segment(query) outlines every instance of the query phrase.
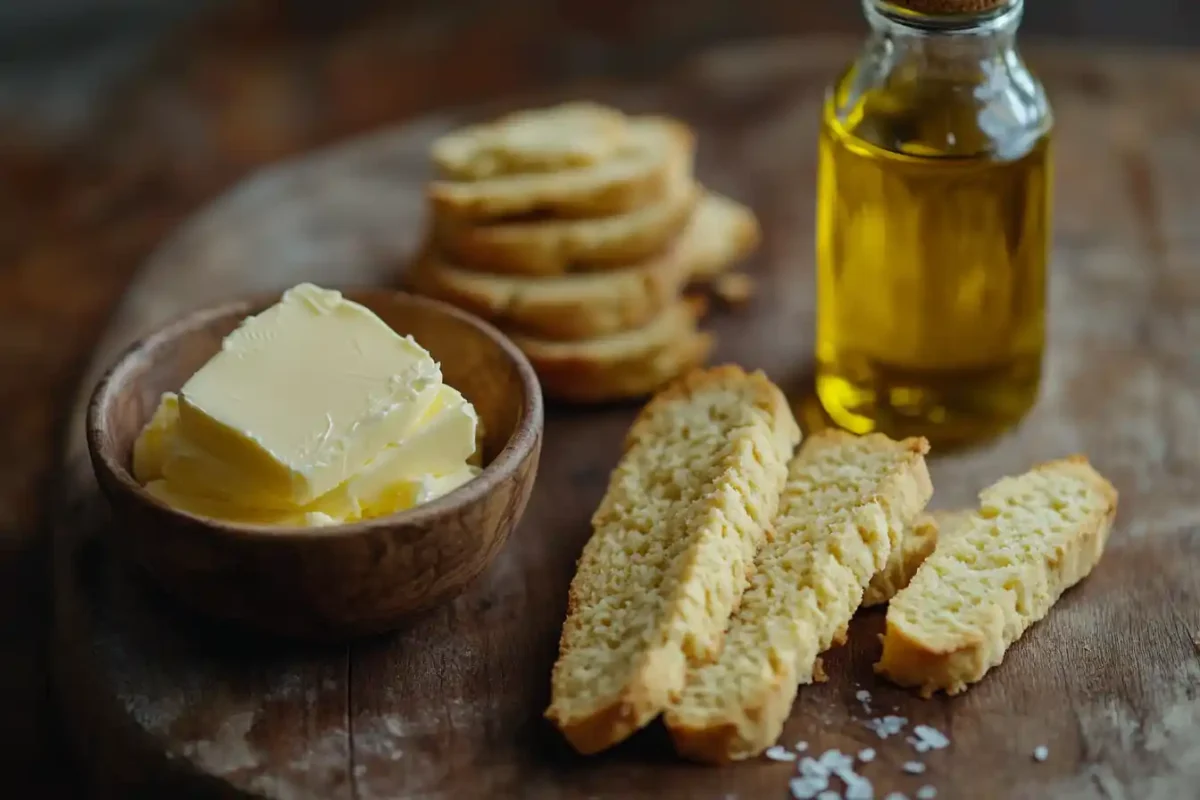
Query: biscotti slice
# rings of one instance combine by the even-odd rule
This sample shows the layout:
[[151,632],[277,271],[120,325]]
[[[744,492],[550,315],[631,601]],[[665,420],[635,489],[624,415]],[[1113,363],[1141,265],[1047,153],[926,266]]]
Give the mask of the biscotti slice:
[[463,127],[437,139],[432,146],[432,158],[439,171],[448,178],[472,181],[521,172],[545,172],[593,165],[613,156],[629,139],[627,118],[619,111],[591,102],[577,101],[544,108],[521,111],[503,116],[491,122]]
[[746,571],[777,508],[787,464],[800,433],[783,394],[761,373],[747,374],[738,367],[724,366],[688,374],[647,403],[626,437],[625,450],[592,521],[593,532],[582,553],[569,591],[568,610],[551,679],[551,702],[546,714],[578,752],[593,753],[615,744],[654,719],[682,689],[688,660],[710,660],[720,647],[722,632],[744,584]]
[[610,158],[589,166],[552,172],[508,175],[474,181],[436,180],[429,185],[429,196],[436,215],[477,219],[492,219],[537,213],[571,217],[606,215],[628,211],[658,199],[665,193],[673,164],[684,158],[690,165],[694,145],[694,135],[686,125],[664,117],[638,117],[630,120],[629,141]]
[[678,297],[687,280],[691,256],[690,241],[680,240],[664,253],[628,268],[600,273],[583,273],[552,277],[511,276],[469,271],[449,262],[437,252],[427,251],[410,270],[409,283],[415,290],[460,306],[510,331],[552,340],[574,340],[598,338],[645,325]]
[[643,397],[652,393],[676,378],[703,364],[712,350],[712,335],[699,331],[696,324],[704,311],[704,304],[696,299],[684,299],[676,302],[643,327],[596,339],[566,342],[541,340],[511,333],[514,343],[526,354],[538,375],[546,396],[557,400],[581,403],[599,403]]
[[645,261],[622,268],[596,272],[536,277],[475,272],[451,262],[434,248],[427,248],[412,267],[408,280],[413,289],[463,307],[508,330],[534,337],[555,340],[593,339],[644,326],[677,298],[692,273],[721,259],[736,258],[744,249],[728,245],[739,236],[735,221],[726,215],[695,214],[681,235],[665,251]]
[[1101,556],[1117,509],[1117,491],[1081,456],[1042,464],[1023,476],[1004,478],[981,493],[980,508],[967,519],[957,535],[945,539],[922,565],[907,588],[896,595],[889,604],[882,656],[875,670],[900,685],[918,687],[926,697],[941,689],[952,695],[961,692],[1000,663],[1007,649],[1033,624],[1044,617],[1063,592],[1089,574]]
[[789,714],[799,684],[812,682],[819,654],[843,635],[871,578],[884,567],[891,552],[928,502],[933,490],[924,457],[929,445],[924,439],[891,440],[880,434],[858,437],[839,431],[824,431],[809,438],[791,464],[771,538],[755,556],[749,585],[729,623],[723,650],[714,662],[692,665],[682,697],[666,712],[665,721],[677,750],[687,758],[718,763],[747,758],[759,754],[776,741]]
[[893,549],[884,568],[872,578],[864,593],[862,607],[870,607],[887,603],[894,595],[907,586],[922,563],[933,551],[938,541],[941,525],[938,513],[921,514],[911,527],[904,532],[899,546]]
[[697,283],[707,283],[721,275],[732,265],[746,257],[756,249],[761,239],[760,227],[754,213],[742,204],[710,191],[698,205],[688,229],[698,237],[697,250],[705,256],[695,260],[691,266],[691,280]]
[[696,206],[700,191],[690,175],[690,159],[679,159],[680,163],[672,172],[665,195],[661,199],[632,211],[600,217],[580,219],[542,219],[484,224],[465,223],[443,218],[433,221],[438,248],[465,266],[482,271],[543,276],[625,266],[661,253],[687,224]]

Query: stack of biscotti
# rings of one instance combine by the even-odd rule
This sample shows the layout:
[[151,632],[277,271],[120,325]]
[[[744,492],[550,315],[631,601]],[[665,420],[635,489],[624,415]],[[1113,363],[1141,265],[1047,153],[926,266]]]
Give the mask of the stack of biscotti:
[[477,313],[507,332],[531,360],[549,396],[567,401],[598,402],[647,395],[706,360],[714,341],[698,327],[706,304],[683,294],[688,285],[721,274],[757,246],[760,231],[751,211],[698,185],[693,176],[695,136],[685,124],[664,116],[628,116],[614,109],[585,101],[513,114],[453,131],[435,142],[431,154],[438,176],[428,187],[431,216],[425,243],[409,273],[412,288]]
[[1099,561],[1115,512],[1116,490],[1080,456],[1049,462],[984,490],[978,510],[925,513],[933,488],[925,462],[927,441],[825,431],[810,436],[793,458],[798,432],[779,391],[763,376],[723,367],[695,372],[663,391],[645,408],[631,430],[572,581],[547,716],[580,752],[595,752],[619,742],[660,715],[680,755],[718,764],[758,755],[778,740],[800,686],[824,680],[821,653],[846,639],[849,622],[860,607],[890,602],[878,671],[902,685],[957,693],[1000,662],[1006,649]]

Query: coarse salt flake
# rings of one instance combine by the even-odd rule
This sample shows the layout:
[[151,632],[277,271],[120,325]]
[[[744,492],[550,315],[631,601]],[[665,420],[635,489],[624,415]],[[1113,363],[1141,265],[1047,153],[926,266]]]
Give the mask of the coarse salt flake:
[[1033,755],[1034,759],[1040,762],[1044,762],[1048,758],[1049,752],[1047,746],[1041,745],[1034,749]]
[[865,748],[858,753],[858,759],[864,762],[869,762],[873,761],[876,755],[876,751],[872,748]]
[[796,800],[813,800],[823,791],[827,788],[828,784],[827,778],[807,777],[793,778],[789,783],[789,788],[793,797]]
[[918,749],[931,750],[937,750],[944,749],[949,746],[950,742],[946,736],[936,729],[926,725],[918,725],[914,727],[913,731],[919,743]]
[[794,753],[779,745],[775,745],[768,748],[765,752],[766,758],[776,761],[793,761],[797,758]]
[[904,764],[902,768],[906,773],[913,774],[920,774],[925,772],[926,767],[923,763],[915,761],[909,761]]

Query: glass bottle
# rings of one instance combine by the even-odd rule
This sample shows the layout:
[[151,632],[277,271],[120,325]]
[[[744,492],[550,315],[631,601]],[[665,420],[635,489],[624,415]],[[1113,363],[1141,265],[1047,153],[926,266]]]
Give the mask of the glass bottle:
[[1037,399],[1044,343],[1046,269],[1050,237],[1052,116],[1042,87],[1018,55],[1014,42],[1024,6],[1021,0],[863,0],[872,33],[863,51],[830,89],[824,109],[819,156],[817,235],[817,396],[834,422],[858,434],[877,430],[893,436],[923,435],[936,443],[960,443],[992,436],[1018,421]]

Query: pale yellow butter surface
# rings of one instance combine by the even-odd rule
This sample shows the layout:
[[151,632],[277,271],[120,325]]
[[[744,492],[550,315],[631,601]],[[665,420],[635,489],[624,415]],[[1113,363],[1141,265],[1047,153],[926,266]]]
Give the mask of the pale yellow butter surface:
[[168,392],[133,447],[133,475],[160,501],[193,514],[249,524],[299,526],[331,525],[394,514],[443,495],[474,478],[479,420],[473,407],[459,392],[441,382],[440,369],[414,341],[397,336],[367,309],[341,299],[339,294],[303,284],[285,295],[280,304],[253,318],[229,336],[221,352],[186,383],[179,396]]
[[[184,439],[196,447],[175,464],[168,452],[163,471],[172,482],[191,484],[192,491],[216,497],[238,496],[256,507],[283,509],[301,508],[345,481],[390,444],[402,440],[426,412],[441,386],[440,369],[427,352],[410,338],[400,337],[367,308],[345,299],[338,293],[303,283],[285,293],[280,303],[241,324],[223,343],[221,352],[193,375],[180,392],[179,423]],[[223,466],[218,471],[203,468],[215,461]]]

